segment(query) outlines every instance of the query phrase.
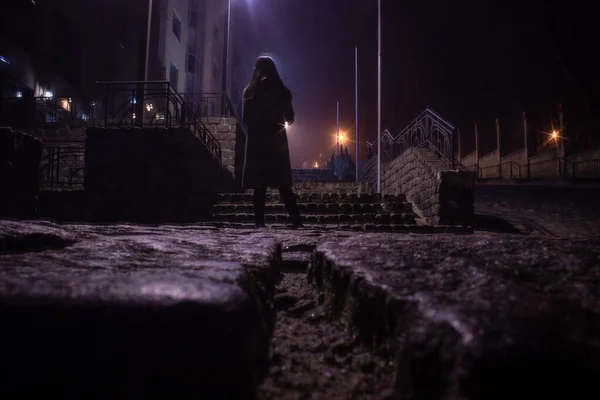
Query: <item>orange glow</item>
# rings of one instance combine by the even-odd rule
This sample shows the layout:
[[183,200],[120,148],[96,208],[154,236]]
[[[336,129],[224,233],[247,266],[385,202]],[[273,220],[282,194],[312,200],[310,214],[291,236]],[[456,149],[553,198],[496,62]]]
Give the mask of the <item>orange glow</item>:
[[313,165],[314,168],[317,169],[319,168],[319,165],[317,161],[315,161]]

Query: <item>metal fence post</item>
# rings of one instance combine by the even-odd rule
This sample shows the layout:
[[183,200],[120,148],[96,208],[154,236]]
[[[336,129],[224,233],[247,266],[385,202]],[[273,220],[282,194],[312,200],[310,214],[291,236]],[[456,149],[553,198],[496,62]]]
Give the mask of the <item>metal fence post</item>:
[[457,127],[452,130],[452,137],[451,144],[452,142],[451,149],[451,168],[454,169],[455,167],[455,132],[457,131]]

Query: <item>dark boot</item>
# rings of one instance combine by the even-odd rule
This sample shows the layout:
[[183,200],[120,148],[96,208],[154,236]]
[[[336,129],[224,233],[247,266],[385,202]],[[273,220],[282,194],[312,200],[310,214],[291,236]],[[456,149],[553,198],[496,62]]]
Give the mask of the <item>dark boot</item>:
[[267,187],[254,188],[253,204],[255,217],[255,224],[256,228],[265,226],[265,211],[266,191]]
[[279,189],[280,195],[289,214],[292,221],[292,226],[296,228],[297,227],[303,227],[302,221],[297,204],[296,197],[293,192],[291,187],[284,187]]

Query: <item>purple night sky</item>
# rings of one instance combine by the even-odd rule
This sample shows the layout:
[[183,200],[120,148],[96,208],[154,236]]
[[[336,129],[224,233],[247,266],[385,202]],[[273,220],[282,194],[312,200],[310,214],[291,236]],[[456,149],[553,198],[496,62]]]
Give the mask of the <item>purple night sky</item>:
[[[566,103],[574,91],[542,19],[539,1],[435,1],[425,4],[418,1],[383,0],[383,125],[396,134],[427,105],[461,128],[465,152],[474,150],[473,121],[478,121],[482,137],[481,152],[493,149],[495,137],[494,119],[499,116],[507,147],[518,148],[520,116],[524,110],[549,124],[559,102]],[[376,138],[377,70],[377,0],[233,0],[234,45],[250,70],[255,56],[265,53],[274,56],[285,83],[292,89],[297,114],[296,123],[288,132],[293,166],[300,167],[303,161],[314,162],[322,152],[325,158],[333,152],[337,99],[341,105],[341,127],[354,138],[354,45],[359,46],[359,125],[361,152],[364,152],[364,141]],[[353,154],[354,143],[349,146]]]

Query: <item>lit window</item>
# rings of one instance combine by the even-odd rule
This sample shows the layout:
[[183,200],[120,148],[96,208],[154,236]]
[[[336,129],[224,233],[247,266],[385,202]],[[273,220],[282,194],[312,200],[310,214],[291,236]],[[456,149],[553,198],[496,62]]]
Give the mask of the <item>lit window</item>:
[[179,41],[181,41],[181,21],[174,9],[173,14],[173,25],[172,29],[174,34],[178,40]]
[[44,93],[44,97],[48,98],[52,98],[53,96],[53,95],[52,91],[47,91]]

